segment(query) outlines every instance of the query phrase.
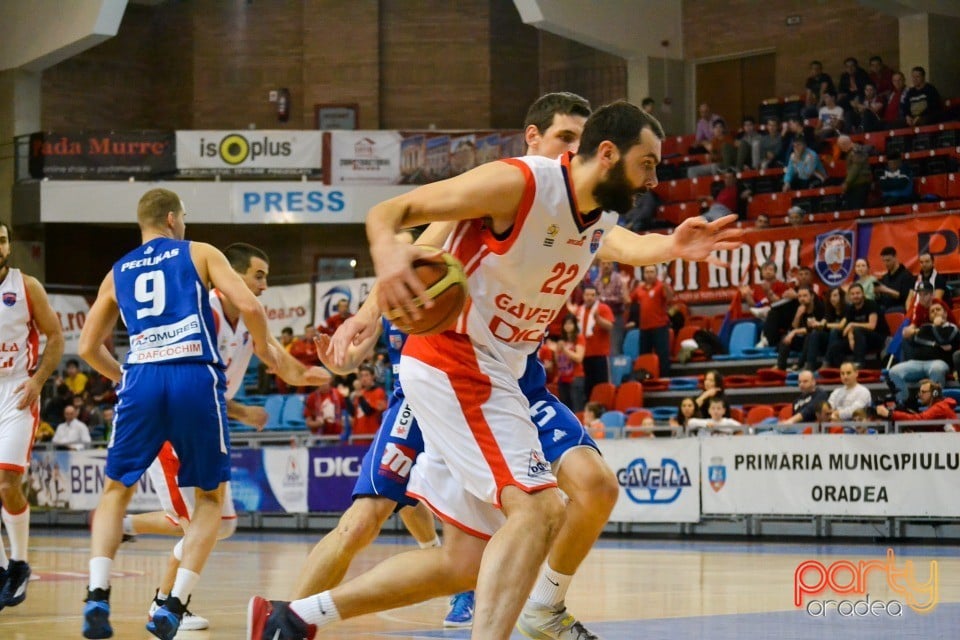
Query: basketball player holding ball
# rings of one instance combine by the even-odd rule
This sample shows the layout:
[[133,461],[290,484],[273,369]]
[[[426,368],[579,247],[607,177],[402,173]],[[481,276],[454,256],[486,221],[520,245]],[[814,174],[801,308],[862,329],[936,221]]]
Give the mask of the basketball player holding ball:
[[[672,236],[638,236],[616,226],[617,212],[629,209],[635,192],[655,187],[663,131],[658,122],[633,105],[621,102],[601,108],[585,124],[579,155],[554,160],[529,156],[488,164],[446,181],[424,186],[373,208],[366,223],[379,282],[379,304],[414,322],[420,316],[415,300],[425,292],[410,265],[428,251],[398,243],[393,236],[399,229],[444,219],[458,222],[447,248],[465,265],[472,298],[452,330],[437,336],[413,336],[408,340],[400,366],[408,400],[421,423],[426,449],[412,470],[409,493],[424,500],[444,522],[445,546],[457,548],[459,567],[447,567],[440,554],[414,551],[392,557],[358,578],[319,595],[295,616],[304,628],[286,628],[294,611],[255,599],[251,603],[249,637],[313,638],[316,626],[370,612],[404,605],[472,586],[476,576],[477,600],[473,638],[508,638],[564,517],[564,505],[538,440],[518,381],[552,317],[563,307],[571,289],[578,284],[595,256],[638,266],[676,259],[703,260],[714,250],[736,248],[741,231],[728,228],[735,215],[709,223],[700,218],[686,220]],[[547,244],[543,241],[550,226],[557,225],[559,242]],[[575,638],[569,626],[557,634],[536,636]]]

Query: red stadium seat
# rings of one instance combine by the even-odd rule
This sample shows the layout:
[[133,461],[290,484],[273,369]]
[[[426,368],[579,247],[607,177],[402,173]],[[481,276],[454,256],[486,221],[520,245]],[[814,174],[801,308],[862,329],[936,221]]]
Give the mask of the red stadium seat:
[[612,409],[615,400],[616,388],[612,383],[598,383],[592,388],[589,400],[591,402],[597,402],[601,404],[608,410]]
[[615,410],[626,413],[631,410],[637,409],[643,406],[643,386],[640,382],[632,381],[621,383],[617,389],[613,406]]
[[767,419],[775,416],[774,410],[771,406],[765,405],[758,405],[749,410],[745,418],[745,423],[749,425],[755,425]]

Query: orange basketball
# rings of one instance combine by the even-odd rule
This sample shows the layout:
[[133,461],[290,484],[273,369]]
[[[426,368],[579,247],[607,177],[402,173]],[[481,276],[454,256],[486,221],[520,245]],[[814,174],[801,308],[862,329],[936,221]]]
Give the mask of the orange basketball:
[[433,307],[428,309],[420,308],[421,318],[409,324],[397,322],[397,313],[391,310],[385,316],[396,323],[400,329],[412,335],[432,335],[442,333],[450,328],[464,307],[468,296],[467,280],[461,263],[452,254],[439,251],[436,255],[426,258],[420,258],[414,261],[413,268],[426,288],[425,296],[434,302]]

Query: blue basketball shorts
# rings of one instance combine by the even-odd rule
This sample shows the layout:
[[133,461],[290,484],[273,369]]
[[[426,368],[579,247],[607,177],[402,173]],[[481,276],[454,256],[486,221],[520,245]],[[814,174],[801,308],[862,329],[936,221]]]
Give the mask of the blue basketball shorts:
[[169,441],[180,458],[179,485],[197,487],[208,492],[230,479],[229,437],[225,396],[226,383],[223,370],[212,365],[194,363],[139,364],[125,367],[119,389],[115,417],[115,428],[109,445],[105,472],[108,477],[129,487],[139,479],[157,456],[165,442]]
[[382,417],[381,425],[362,462],[360,474],[353,490],[353,498],[368,496],[375,496],[387,498],[397,503],[397,510],[405,506],[415,506],[418,501],[405,495],[411,468],[424,447],[422,435],[408,403],[401,395],[393,394],[387,410]]
[[599,448],[572,411],[555,396],[544,388],[527,397],[530,403],[531,418],[538,429],[540,443],[546,458],[552,465],[556,465],[567,451],[580,446],[591,447],[599,452]]

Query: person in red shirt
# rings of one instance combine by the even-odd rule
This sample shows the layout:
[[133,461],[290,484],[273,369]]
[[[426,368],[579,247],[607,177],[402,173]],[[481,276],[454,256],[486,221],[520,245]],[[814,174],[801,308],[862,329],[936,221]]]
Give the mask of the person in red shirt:
[[556,352],[556,368],[558,375],[558,396],[561,401],[574,412],[583,410],[586,400],[583,361],[586,348],[586,340],[580,332],[576,317],[568,314],[563,321],[561,338],[553,344]]
[[[892,417],[896,421],[913,422],[937,420],[956,420],[958,417],[955,410],[956,402],[953,398],[943,398],[941,385],[928,379],[920,381],[917,400],[921,407],[926,407],[922,412],[915,413],[899,410],[890,411],[885,405],[877,405],[876,412],[878,416],[883,418]],[[953,425],[939,425],[901,425],[901,431],[926,432],[934,432],[953,431],[957,428]]]
[[312,323],[307,323],[304,328],[304,332],[303,337],[295,339],[289,346],[288,351],[292,356],[307,366],[320,366],[319,358],[317,357],[314,342],[317,332]]
[[371,436],[376,433],[380,425],[382,415],[388,404],[386,393],[382,387],[376,385],[375,372],[373,367],[367,364],[359,366],[359,375],[356,383],[357,387],[350,395],[351,414],[353,415],[351,438],[355,443],[369,445],[373,440],[369,438],[363,438],[357,441],[357,436]]
[[643,267],[641,280],[631,293],[630,323],[638,327],[640,331],[640,353],[655,352],[659,360],[661,377],[668,377],[670,373],[670,343],[669,339],[670,321],[667,311],[674,297],[674,292],[668,281],[661,280],[658,276],[658,267],[653,264]]
[[884,122],[889,128],[894,128],[905,125],[902,110],[902,100],[903,94],[906,88],[905,77],[900,71],[893,73],[891,79],[892,85],[892,89],[889,95],[886,99],[886,104],[881,115]]
[[584,396],[589,400],[592,389],[597,384],[609,381],[609,357],[611,349],[611,332],[614,322],[614,315],[609,306],[599,301],[597,287],[589,285],[583,288],[583,304],[572,310],[585,338],[585,352],[582,364],[584,371]]
[[314,435],[341,435],[343,428],[343,422],[342,418],[344,406],[344,397],[329,382],[320,386],[307,396],[304,403],[304,416],[307,426]]
[[761,346],[775,346],[779,344],[781,336],[785,331],[782,320],[777,313],[772,320],[768,321],[772,306],[780,304],[784,301],[797,298],[796,291],[785,282],[777,279],[777,267],[775,261],[767,260],[761,267],[761,282],[752,286],[744,284],[740,289],[744,304],[748,305],[750,313],[756,317],[764,320],[763,335]]
[[349,308],[351,303],[345,298],[339,300],[337,304],[337,312],[326,319],[324,331],[323,332],[329,335],[333,335],[339,326],[352,315]]

